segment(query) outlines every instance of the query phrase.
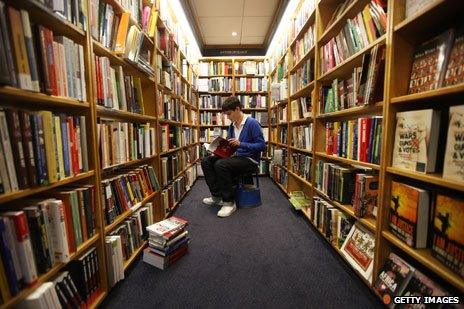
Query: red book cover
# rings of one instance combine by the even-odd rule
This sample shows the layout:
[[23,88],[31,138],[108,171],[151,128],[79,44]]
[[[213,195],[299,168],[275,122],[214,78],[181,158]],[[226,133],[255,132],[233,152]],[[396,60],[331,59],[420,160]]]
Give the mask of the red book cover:
[[325,151],[327,155],[333,155],[333,124],[328,122],[327,124],[326,122],[326,147]]
[[76,132],[74,124],[74,120],[72,116],[68,116],[67,119],[68,127],[70,136],[71,146],[71,150],[72,170],[72,174],[75,175],[79,174],[79,169],[78,154],[77,145]]
[[214,154],[222,158],[225,158],[229,157],[234,154],[237,149],[237,147],[232,146],[229,141],[221,137],[217,137],[212,143],[208,145],[204,145],[208,147],[205,147]]
[[57,74],[56,72],[57,68],[54,56],[53,39],[53,32],[47,28],[43,28],[44,36],[46,47],[46,48],[48,71],[52,93],[52,94],[58,96]]

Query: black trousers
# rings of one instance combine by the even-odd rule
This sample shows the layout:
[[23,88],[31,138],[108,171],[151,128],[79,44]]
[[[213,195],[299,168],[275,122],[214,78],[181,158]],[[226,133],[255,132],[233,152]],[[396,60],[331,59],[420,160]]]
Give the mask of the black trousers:
[[213,197],[221,197],[224,202],[231,202],[235,200],[235,185],[237,184],[237,180],[240,175],[249,174],[257,171],[257,165],[255,164],[249,159],[245,157],[235,156],[223,159],[217,156],[212,155],[207,157],[204,157],[201,163],[204,175],[208,186]]

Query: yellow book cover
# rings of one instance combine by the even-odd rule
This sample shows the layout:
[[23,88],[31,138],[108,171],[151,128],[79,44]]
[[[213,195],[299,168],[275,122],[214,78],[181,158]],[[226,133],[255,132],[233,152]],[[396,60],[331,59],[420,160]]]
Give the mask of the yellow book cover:
[[59,179],[63,179],[67,176],[65,176],[64,161],[63,153],[62,138],[61,126],[60,117],[58,116],[54,116],[53,119],[54,124],[53,125],[54,134],[56,138],[56,143],[57,159],[58,157],[57,163],[58,169]]
[[149,37],[154,37],[157,23],[158,17],[158,11],[153,9],[152,9],[150,17],[149,25],[148,29],[148,33]]
[[139,77],[134,77],[133,80],[135,90],[136,94],[136,101],[138,105],[138,109],[139,109],[141,114],[145,114],[144,110],[143,97],[142,90],[141,81]]
[[369,6],[366,6],[362,12],[362,15],[365,27],[369,42],[371,43],[372,42],[375,40],[375,34],[372,34],[371,32],[372,28],[370,26],[370,22],[372,19],[371,15],[370,14]]
[[43,120],[44,140],[46,156],[48,176],[49,178],[49,182],[52,183],[56,182],[58,180],[57,173],[57,166],[55,158],[55,152],[53,140],[56,138],[53,133],[52,122],[52,113],[49,111],[41,111],[40,114],[42,116]]

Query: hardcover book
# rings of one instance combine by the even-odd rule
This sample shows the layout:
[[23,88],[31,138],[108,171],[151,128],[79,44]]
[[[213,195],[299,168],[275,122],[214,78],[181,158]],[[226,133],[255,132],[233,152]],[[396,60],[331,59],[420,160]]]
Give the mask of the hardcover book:
[[204,145],[207,150],[218,156],[222,158],[226,158],[232,156],[235,152],[237,149],[237,147],[232,146],[229,141],[219,136],[218,136],[209,144],[205,143]]
[[372,282],[372,275],[375,246],[375,235],[365,229],[358,224],[354,224],[351,229],[340,250],[354,269],[356,269],[367,281]]
[[392,302],[394,297],[401,295],[408,284],[414,273],[414,268],[407,263],[395,254],[391,252],[385,261],[381,269],[375,284],[374,288],[381,297],[384,304],[389,305],[391,308],[395,306]]
[[459,105],[450,107],[449,112],[449,119],[447,139],[443,171],[443,178],[447,178],[460,181],[464,181],[464,105]]
[[420,92],[433,90],[441,87],[445,76],[445,70],[451,48],[453,35],[453,30],[449,28],[449,30],[430,40],[423,43],[416,47],[413,58],[413,62],[411,71],[408,94],[420,93]]
[[447,65],[443,86],[449,86],[458,84],[464,82],[464,27],[457,30],[455,36],[453,46],[451,50]]
[[436,167],[437,152],[439,136],[440,112],[432,109],[420,110],[401,112],[396,114],[396,126],[392,166],[400,168],[425,173],[434,172]]
[[166,240],[168,240],[174,236],[188,224],[188,221],[179,217],[173,216],[169,218],[151,225],[146,228],[150,235],[151,236],[161,237]]
[[432,252],[435,257],[448,267],[459,275],[464,278],[464,201],[462,200],[440,194],[438,194],[436,200],[433,228],[433,239]]
[[425,190],[394,181],[392,181],[391,195],[391,199],[389,211],[389,227],[393,234],[394,234],[409,246],[415,248],[425,248],[427,244],[427,238],[429,218],[429,207],[430,203],[429,198],[429,192]]
[[[419,296],[423,297],[428,296],[445,296],[449,295],[448,291],[444,290],[441,286],[419,271],[415,270],[412,276],[404,290],[402,296]],[[411,308],[406,306],[397,306],[400,308]],[[437,307],[441,307],[440,305]]]

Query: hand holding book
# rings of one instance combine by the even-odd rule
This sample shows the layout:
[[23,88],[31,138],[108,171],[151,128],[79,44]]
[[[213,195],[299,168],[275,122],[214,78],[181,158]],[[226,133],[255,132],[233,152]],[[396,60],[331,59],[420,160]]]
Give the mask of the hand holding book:
[[225,158],[229,157],[233,154],[234,154],[240,143],[237,139],[233,139],[227,140],[221,137],[216,137],[212,142],[211,144],[207,144],[205,143],[204,145],[207,150],[220,157]]

